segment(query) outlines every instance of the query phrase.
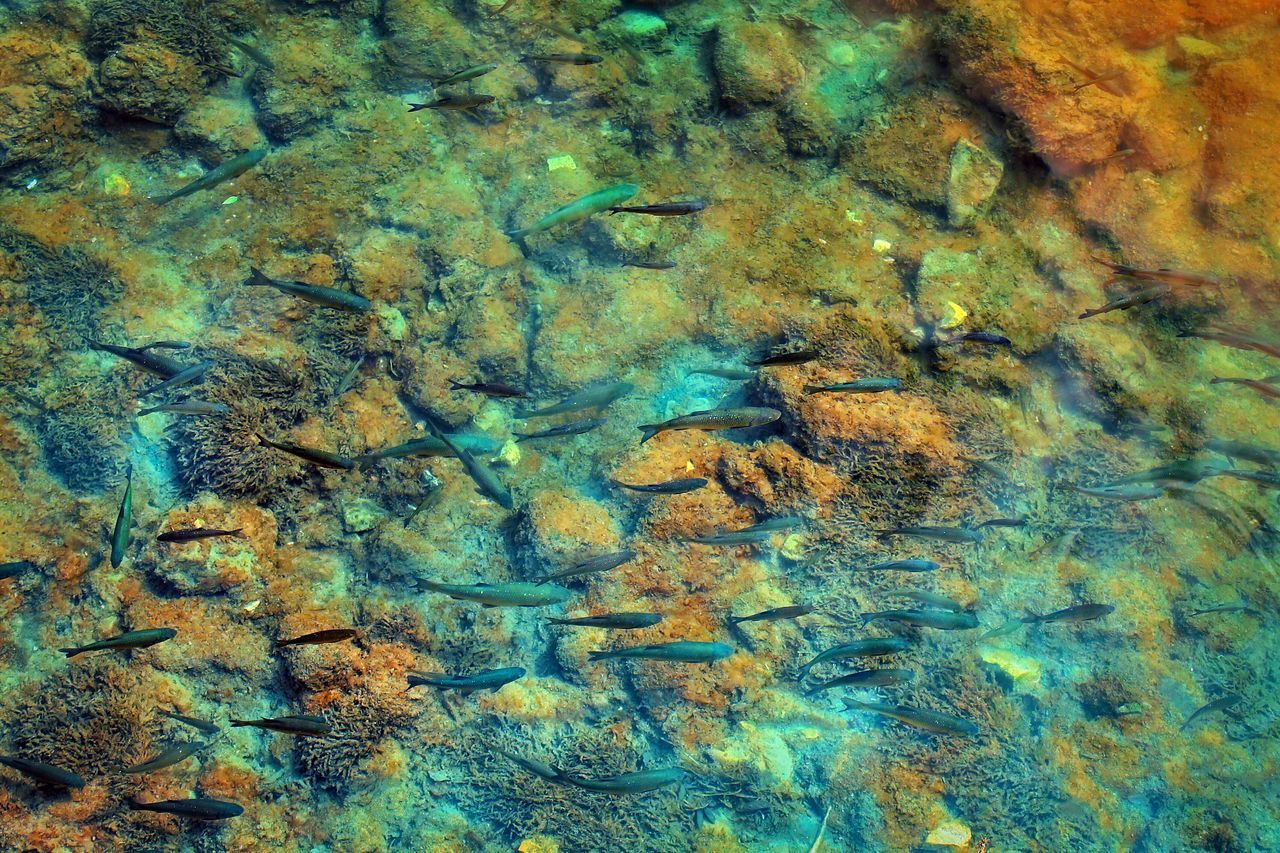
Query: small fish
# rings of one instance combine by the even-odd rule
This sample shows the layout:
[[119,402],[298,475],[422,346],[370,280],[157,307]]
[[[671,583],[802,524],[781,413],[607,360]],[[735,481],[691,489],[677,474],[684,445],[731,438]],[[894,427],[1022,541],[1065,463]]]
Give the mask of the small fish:
[[[451,456],[452,452],[439,437],[432,435],[366,454],[356,457],[355,461],[362,466],[384,458],[397,458],[410,456],[433,457]],[[479,434],[456,434],[450,434],[449,439],[457,446],[461,447],[474,454],[488,455],[498,452],[501,448],[501,442],[488,436]]]
[[188,399],[172,403],[161,404],[143,409],[138,412],[138,417],[160,412],[165,412],[175,414],[201,416],[227,413],[231,410],[226,404],[199,400]]
[[911,641],[901,637],[889,637],[885,638],[865,638],[824,650],[802,666],[797,679],[803,681],[814,666],[827,661],[859,657],[874,657],[891,655],[904,651],[910,647]]
[[1094,256],[1094,261],[1107,267],[1114,275],[1140,280],[1175,285],[1182,285],[1195,287],[1206,286],[1220,288],[1220,284],[1216,279],[1200,274],[1166,268],[1154,269],[1143,269],[1113,262]]
[[197,797],[197,798],[157,801],[145,803],[132,800],[125,801],[130,809],[163,813],[200,821],[212,821],[228,819],[241,815],[244,810],[242,806],[232,802]]
[[974,529],[965,527],[921,526],[909,526],[875,530],[878,536],[889,536],[893,535],[927,539],[933,539],[955,544],[980,543],[983,536]]
[[521,239],[531,234],[541,232],[560,225],[581,221],[629,199],[640,190],[636,184],[620,184],[597,191],[559,208],[528,227],[508,232],[509,236],[515,239]]
[[661,614],[641,612],[622,612],[580,617],[560,618],[552,618],[547,620],[549,624],[568,626],[629,630],[650,627],[659,623],[664,618]]
[[1026,624],[1053,622],[1080,622],[1093,620],[1107,616],[1115,610],[1115,605],[1087,603],[1073,606],[1044,615],[1029,613],[1022,620]]
[[639,427],[643,435],[642,444],[664,431],[694,430],[712,431],[717,430],[757,427],[775,422],[782,416],[779,410],[767,407],[732,407],[698,411],[672,418],[660,423],[643,425]]
[[429,103],[409,103],[409,112],[416,112],[424,109],[443,110],[451,110],[467,112],[492,103],[496,101],[496,96],[484,94],[446,94]]
[[33,570],[37,567],[33,563],[24,560],[0,563],[0,580],[12,578]]
[[1209,384],[1213,385],[1225,383],[1237,384],[1251,389],[1263,396],[1273,399],[1280,399],[1280,387],[1264,380],[1241,377],[1212,377]]
[[621,263],[625,266],[654,270],[667,270],[676,268],[677,264],[673,261],[667,260],[646,260],[645,259],[624,259]]
[[758,367],[791,366],[812,362],[820,357],[820,353],[814,350],[798,350],[794,351],[786,351],[747,361],[747,364]]
[[6,756],[0,755],[0,763],[44,784],[72,788],[83,788],[86,784],[84,779],[77,774],[65,769],[52,765],[25,759],[14,756]]
[[1163,496],[1167,490],[1161,486],[1137,484],[1129,485],[1107,485],[1096,487],[1084,487],[1072,484],[1066,484],[1065,488],[1080,494],[1103,499],[1124,502],[1131,502],[1149,500]]
[[287,443],[274,442],[258,433],[257,438],[262,444],[289,454],[318,466],[333,469],[350,470],[355,467],[354,461],[346,457],[323,450]]
[[1020,618],[1016,618],[1010,620],[983,634],[979,637],[979,641],[1011,635],[1025,626],[1025,621]]
[[256,268],[251,267],[250,277],[244,282],[243,287],[270,287],[312,303],[325,307],[354,312],[368,312],[372,307],[372,303],[366,298],[355,293],[328,287],[271,279]]
[[355,359],[347,371],[340,379],[334,389],[332,396],[335,398],[340,397],[348,391],[353,385],[366,358],[363,355]]
[[603,56],[586,53],[553,53],[551,54],[532,54],[523,56],[521,61],[560,63],[576,65],[586,65],[597,64],[603,61]]
[[1274,357],[1280,357],[1280,344],[1259,338],[1243,330],[1224,328],[1211,328],[1209,329],[1181,332],[1178,337],[1194,337],[1218,342],[1230,347],[1245,350],[1256,351]]
[[511,753],[496,746],[491,746],[494,750],[527,771],[548,781],[557,782],[563,782],[563,777],[561,771],[544,762]]
[[565,782],[586,789],[598,792],[614,794],[636,794],[649,792],[678,783],[683,779],[686,772],[681,768],[664,768],[651,770],[636,771],[602,779],[586,780],[562,774],[560,778]]
[[430,686],[439,689],[455,690],[465,694],[486,690],[498,690],[508,683],[518,680],[526,675],[526,669],[517,667],[481,671],[469,676],[452,676],[441,673],[432,673],[410,672],[408,676],[409,689],[418,686]]
[[445,433],[432,421],[428,419],[428,426],[433,435],[444,444],[448,451],[462,463],[464,469],[474,482],[478,493],[488,498],[507,510],[512,510],[515,504],[514,497],[491,467],[475,457]]
[[212,722],[172,712],[164,711],[158,711],[161,715],[208,734],[216,734],[221,731],[220,727]]
[[1234,458],[1242,459],[1266,466],[1280,466],[1280,451],[1251,444],[1232,440],[1212,439],[1205,444],[1206,449]]
[[881,620],[897,622],[914,626],[932,628],[940,630],[965,630],[977,628],[979,624],[975,615],[969,612],[956,612],[947,610],[905,609],[863,614],[862,619],[865,624]]
[[261,66],[269,70],[274,70],[275,66],[271,59],[261,50],[253,45],[229,36],[224,36],[225,40],[235,48]]
[[292,734],[300,736],[322,736],[328,734],[331,730],[331,726],[322,717],[313,715],[289,715],[277,718],[264,718],[253,720],[230,720],[231,727],[254,727],[281,733]]
[[908,706],[877,702],[862,702],[846,698],[844,702],[847,709],[857,709],[871,711],[909,725],[932,733],[974,736],[979,733],[978,727],[972,722],[949,714]]
[[663,482],[648,484],[628,484],[615,479],[610,481],[616,486],[633,491],[658,494],[683,494],[703,488],[710,482],[705,478],[696,477],[694,478],[680,478]]
[[769,621],[793,619],[813,613],[817,609],[809,605],[792,605],[764,610],[747,616],[737,617],[731,616],[727,620],[729,624],[735,625],[746,622],[763,621]]
[[1024,517],[1014,517],[1010,518],[995,518],[984,521],[974,526],[973,529],[978,530],[989,527],[1008,528],[1016,528],[1025,526],[1028,520]]
[[615,206],[608,208],[610,215],[621,213],[634,213],[665,217],[688,215],[700,212],[705,209],[708,204],[704,201],[695,201],[670,202],[651,205],[625,206]]
[[152,772],[175,765],[194,755],[207,745],[199,742],[186,742],[170,745],[152,758],[131,767],[122,768],[118,771],[125,774],[136,774]]
[[132,468],[131,463],[126,472],[126,488],[120,504],[111,539],[111,546],[110,559],[112,568],[118,568],[123,561],[128,543],[130,530],[132,526]]
[[474,601],[490,607],[528,607],[545,606],[563,603],[574,595],[569,589],[555,585],[518,582],[499,584],[477,584],[471,585],[447,584],[423,580],[418,582],[420,586],[432,591],[445,594],[456,600]]
[[910,599],[921,603],[933,608],[959,613],[965,610],[962,605],[946,596],[928,591],[911,589],[891,589],[885,591],[885,595]]
[[143,352],[155,348],[173,349],[177,350],[188,349],[192,346],[191,342],[171,340],[161,340],[143,346],[137,349],[138,352]]
[[169,628],[157,628],[132,631],[113,637],[105,639],[80,647],[72,647],[59,649],[68,659],[90,651],[137,649],[146,648],[172,638],[177,634],[176,630]]
[[1169,294],[1171,290],[1167,284],[1157,284],[1116,298],[1097,308],[1087,310],[1079,315],[1077,319],[1086,319],[1117,310],[1122,311],[1147,304]]
[[1089,86],[1096,86],[1102,91],[1118,97],[1124,97],[1128,91],[1114,82],[1124,77],[1124,70],[1118,69],[1103,73],[1093,71],[1064,58],[1063,62],[1086,77],[1086,81],[1073,87],[1071,92],[1077,92]]
[[919,558],[908,558],[882,562],[858,570],[861,571],[886,571],[890,570],[916,572],[934,571],[939,568],[939,564],[931,560]]
[[1231,470],[1231,466],[1227,463],[1216,459],[1186,459],[1159,466],[1111,481],[1108,486],[1120,486],[1144,483],[1152,483],[1163,486],[1178,484],[1194,484],[1208,477],[1220,475]]
[[1244,697],[1238,693],[1230,693],[1208,703],[1193,712],[1181,726],[1179,731],[1185,731],[1195,721],[1204,715],[1229,709],[1241,702]]
[[154,200],[157,205],[164,205],[174,200],[215,186],[223,182],[237,177],[258,164],[268,153],[266,146],[245,152],[208,171],[200,178],[172,193]]
[[821,386],[805,385],[803,389],[805,394],[811,394],[831,392],[840,393],[878,393],[901,390],[903,382],[896,378],[864,378],[848,382]]
[[448,75],[433,82],[436,87],[455,84],[472,80],[488,74],[498,68],[497,63],[484,63],[465,68]]
[[164,379],[168,379],[186,369],[187,365],[163,355],[148,351],[147,348],[137,349],[98,342],[90,342],[91,349],[110,353],[126,360]]
[[684,542],[708,545],[736,545],[753,544],[766,541],[771,538],[774,533],[789,529],[801,523],[803,519],[793,516],[768,519],[740,530],[723,532],[704,536],[683,538]]
[[531,433],[514,433],[517,443],[529,440],[578,435],[595,430],[607,423],[607,418],[594,418],[581,420],[563,424],[543,430]]
[[912,670],[898,669],[870,669],[851,673],[818,683],[805,692],[805,696],[811,696],[831,688],[844,686],[865,688],[891,686],[895,686],[907,683],[914,679],[915,674]]
[[971,331],[956,334],[942,341],[939,345],[952,345],[965,342],[969,342],[1012,347],[1012,341],[1008,338],[999,334],[981,331]]
[[613,553],[605,554],[588,559],[558,573],[544,575],[536,580],[537,585],[545,584],[553,580],[558,580],[590,574],[594,574],[609,571],[635,559],[637,555],[631,548]]
[[552,406],[518,415],[518,417],[525,420],[540,417],[571,413],[592,409],[603,409],[618,399],[632,392],[636,386],[626,382],[612,382],[597,384],[570,395]]
[[140,392],[139,397],[147,396],[171,390],[176,387],[192,382],[198,379],[215,364],[211,361],[205,361],[190,366],[171,377],[155,385]]
[[505,383],[497,382],[489,382],[463,383],[450,379],[450,390],[464,390],[476,392],[490,397],[505,398],[527,398],[531,396],[528,392]]
[[327,629],[312,632],[292,638],[277,640],[275,644],[276,648],[298,645],[332,644],[352,639],[359,635],[356,629],[343,628]]
[[725,368],[710,367],[706,368],[701,368],[690,371],[688,375],[707,375],[732,381],[744,381],[752,379],[756,376],[756,371],[743,368]]
[[228,530],[209,528],[192,528],[166,531],[156,537],[157,541],[168,543],[184,543],[217,537],[232,536],[238,536],[242,534],[243,528]]
[[1245,603],[1239,603],[1237,604],[1226,604],[1188,612],[1188,617],[1193,617],[1215,613],[1240,612],[1255,616],[1262,616],[1261,612]]
[[684,641],[672,641],[611,650],[597,650],[588,653],[588,660],[593,661],[620,658],[689,663],[711,663],[727,657],[733,653],[733,648],[725,644],[716,642]]

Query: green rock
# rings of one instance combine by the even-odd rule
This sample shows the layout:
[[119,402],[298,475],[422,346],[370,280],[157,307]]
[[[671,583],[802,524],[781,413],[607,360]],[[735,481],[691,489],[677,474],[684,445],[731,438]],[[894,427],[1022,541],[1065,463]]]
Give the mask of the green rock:
[[647,12],[636,10],[628,10],[617,16],[616,20],[621,35],[629,42],[639,45],[653,45],[660,42],[667,35],[668,29],[666,23],[661,17]]
[[952,149],[946,197],[949,223],[956,227],[965,227],[974,223],[985,211],[1003,176],[1003,162],[986,148],[961,138]]

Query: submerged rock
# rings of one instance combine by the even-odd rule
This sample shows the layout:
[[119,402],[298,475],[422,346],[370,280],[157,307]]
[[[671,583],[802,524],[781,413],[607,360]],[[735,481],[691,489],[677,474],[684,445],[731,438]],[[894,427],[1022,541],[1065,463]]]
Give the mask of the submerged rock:
[[984,213],[1002,178],[1004,169],[1002,161],[988,149],[961,137],[951,151],[949,177],[946,193],[946,200],[949,223],[957,227],[969,226]]
[[206,72],[191,58],[154,43],[124,44],[100,62],[98,77],[99,103],[105,108],[122,115],[163,124],[174,124],[206,86]]
[[757,23],[737,22],[722,25],[718,30],[713,62],[722,97],[730,107],[741,112],[758,106],[774,104],[804,77],[804,69],[795,58],[795,51],[784,34],[775,28]]

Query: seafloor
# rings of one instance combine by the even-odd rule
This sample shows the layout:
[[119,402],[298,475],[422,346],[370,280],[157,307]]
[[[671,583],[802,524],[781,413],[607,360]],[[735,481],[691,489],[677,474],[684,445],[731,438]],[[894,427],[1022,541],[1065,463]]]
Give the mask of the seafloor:
[[[1276,645],[1280,354],[1274,311],[1280,255],[1280,13],[1274,0],[894,0],[648,0],[6,0],[0,13],[0,575],[0,757],[0,844],[4,851],[1280,851]],[[613,570],[563,580],[567,603],[490,609],[425,585],[531,581],[621,548],[636,554]],[[705,211],[670,217],[605,212],[513,236],[574,199],[630,182],[630,205],[701,199]],[[637,426],[708,408],[774,408],[781,417],[757,428],[664,432],[642,444]],[[726,643],[733,653],[702,663],[588,659],[589,651],[675,641]],[[510,666],[526,673],[493,691],[408,686],[408,671],[466,676]],[[365,296],[368,310],[346,311],[248,282],[252,268],[271,278]],[[475,456],[367,456],[438,429],[463,434]],[[632,387],[611,405],[527,421],[520,415],[610,381]],[[824,649],[872,636],[909,640],[897,655],[802,665]],[[151,647],[64,657],[58,649],[157,627],[177,634]],[[663,620],[637,631],[551,625],[546,617],[649,611]],[[137,807],[193,797],[239,804],[241,815],[205,822]],[[840,674],[876,667],[910,671],[896,687],[807,690]],[[230,719],[318,715],[320,737],[228,726]],[[744,545],[702,545],[685,539],[790,517]],[[806,388],[870,377],[901,379],[899,391],[806,393]],[[180,741],[204,746],[164,770],[124,773]],[[159,377],[101,348],[155,344]],[[937,734],[867,709],[951,714]],[[513,435],[600,416],[591,431],[514,442]],[[176,364],[209,370],[171,393],[147,394]],[[452,390],[450,381],[509,383],[531,400]],[[635,769],[671,771],[654,791],[606,780]],[[681,478],[709,481],[680,495],[616,487]],[[156,203],[248,151],[225,181]],[[275,641],[343,627],[355,638],[277,648]],[[241,532],[169,545],[160,532],[214,528]],[[907,556],[937,561],[934,571],[865,570]],[[727,620],[790,604],[812,612],[743,623]],[[432,81],[485,62],[497,68],[453,86]],[[800,350],[803,363],[749,368],[746,362]],[[880,532],[907,525],[948,528],[925,539]],[[138,412],[187,399],[206,413]],[[262,440],[323,450],[309,462]],[[208,735],[160,712],[214,722]],[[50,784],[48,765],[83,784]]]

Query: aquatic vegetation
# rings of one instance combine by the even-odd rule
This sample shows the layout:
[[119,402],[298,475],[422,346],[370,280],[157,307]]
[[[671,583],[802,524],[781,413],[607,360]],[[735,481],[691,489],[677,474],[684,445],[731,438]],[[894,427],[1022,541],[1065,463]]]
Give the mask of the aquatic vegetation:
[[26,288],[17,298],[24,298],[39,309],[50,340],[61,349],[78,349],[100,336],[103,315],[125,292],[124,285],[109,267],[100,260],[73,247],[47,245],[29,235],[9,227],[0,227],[0,260],[8,277]]
[[122,479],[126,466],[127,447],[124,440],[128,427],[127,421],[102,418],[104,401],[122,401],[122,395],[112,393],[118,385],[85,379],[67,383],[50,394],[36,422],[36,432],[50,471],[62,479],[70,489],[96,492]]
[[300,738],[296,746],[298,765],[304,774],[322,786],[336,788],[355,782],[366,781],[381,774],[374,765],[377,751],[384,740],[402,730],[415,716],[413,704],[404,696],[403,689],[384,686],[373,689],[361,687],[343,693],[320,713],[330,727],[330,731],[320,737]]

